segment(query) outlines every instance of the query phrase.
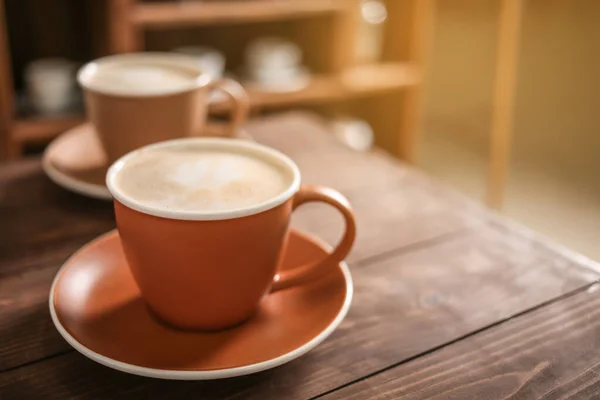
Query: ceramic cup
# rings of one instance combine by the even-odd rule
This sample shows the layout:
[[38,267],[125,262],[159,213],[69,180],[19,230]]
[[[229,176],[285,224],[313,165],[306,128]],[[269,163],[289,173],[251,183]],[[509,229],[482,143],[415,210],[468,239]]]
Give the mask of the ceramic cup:
[[223,77],[225,70],[226,60],[224,55],[217,50],[209,47],[199,46],[185,46],[176,48],[172,51],[176,53],[183,54],[193,57],[196,61],[197,65],[201,68],[213,79],[219,79]]
[[[346,257],[355,239],[355,220],[348,201],[338,192],[330,188],[302,185],[299,169],[288,157],[273,149],[256,143],[237,139],[211,138],[192,138],[168,141],[148,146],[130,153],[111,165],[107,175],[107,185],[114,199],[116,221],[126,259],[143,296],[150,308],[161,319],[174,326],[186,329],[217,330],[237,325],[251,317],[264,297],[316,278],[326,273]],[[245,208],[214,212],[193,212],[151,207],[123,194],[116,184],[119,174],[125,163],[147,149],[190,146],[249,154],[278,165],[292,177],[283,191],[267,201]],[[286,242],[291,214],[298,206],[311,202],[321,202],[331,205],[341,213],[345,221],[345,231],[339,243],[326,258],[279,273],[278,268]]]
[[247,70],[269,70],[287,68],[296,68],[301,64],[302,58],[302,53],[299,47],[294,43],[286,39],[277,37],[264,37],[253,40],[248,46],[245,53],[245,59]]
[[73,63],[65,59],[57,58],[50,59],[42,59],[34,61],[28,65],[25,71],[25,79],[29,98],[36,111],[45,114],[55,114],[65,112],[72,105],[74,96],[74,73],[75,67]]
[[[78,73],[78,82],[83,87],[88,114],[98,134],[109,161],[112,162],[125,154],[142,146],[161,141],[177,138],[197,136],[206,122],[208,97],[213,89],[221,89],[233,102],[232,115],[228,132],[233,136],[247,116],[249,104],[248,97],[239,83],[230,79],[211,80],[209,75],[201,69],[193,57],[171,53],[148,52],[113,55],[95,60],[83,66]],[[170,68],[184,69],[195,76],[188,85],[160,91],[136,92],[103,85],[101,80],[94,76],[103,69],[125,64],[148,64]]]
[[[224,75],[226,62],[225,56],[217,50],[209,47],[201,46],[186,46],[182,47],[174,48],[173,52],[190,56],[196,60],[197,65],[207,73],[212,80],[222,79]],[[209,97],[209,102],[217,102],[225,100],[225,96],[222,92],[214,91]]]

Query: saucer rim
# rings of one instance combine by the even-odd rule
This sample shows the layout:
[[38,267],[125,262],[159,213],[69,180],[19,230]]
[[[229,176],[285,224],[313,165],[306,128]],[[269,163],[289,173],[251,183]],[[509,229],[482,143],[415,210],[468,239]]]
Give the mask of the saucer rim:
[[[98,242],[106,240],[112,235],[118,235],[118,230],[114,229],[99,236],[88,242],[68,258],[62,265],[55,276],[50,289],[49,300],[49,308],[52,321],[61,336],[77,351],[86,357],[104,366],[130,374],[152,378],[171,380],[211,380],[228,378],[247,375],[271,369],[282,365],[302,356],[320,344],[336,330],[346,316],[350,308],[354,292],[353,282],[349,268],[345,261],[341,261],[338,265],[345,279],[346,293],[344,301],[338,313],[329,325],[313,338],[299,347],[289,352],[269,360],[238,367],[209,370],[170,370],[144,367],[115,360],[94,351],[82,344],[65,329],[59,320],[54,305],[54,298],[55,288],[59,281],[62,274],[71,260],[81,252]],[[297,234],[314,242],[328,252],[332,249],[330,245],[314,235],[295,229],[291,229]]]
[[45,149],[42,158],[42,168],[44,172],[54,183],[63,188],[81,195],[102,200],[112,201],[114,199],[105,185],[100,185],[87,182],[72,177],[62,172],[53,166],[50,157],[51,152],[61,140],[65,140],[66,135],[78,133],[74,130],[86,128],[84,125],[89,125],[87,128],[93,129],[89,122],[85,122],[65,131],[56,137]]

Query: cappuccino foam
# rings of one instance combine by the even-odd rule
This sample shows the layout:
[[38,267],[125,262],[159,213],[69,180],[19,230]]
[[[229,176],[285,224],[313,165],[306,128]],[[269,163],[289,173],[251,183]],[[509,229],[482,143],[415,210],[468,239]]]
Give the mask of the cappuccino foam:
[[125,162],[116,179],[116,186],[122,194],[147,206],[174,211],[201,212],[218,212],[254,206],[273,198],[287,189],[292,181],[292,176],[281,167],[258,157],[243,153],[213,149],[195,149],[189,146],[144,151]]
[[149,95],[180,91],[190,87],[201,73],[192,69],[181,66],[141,60],[136,61],[114,62],[101,65],[89,76],[88,86],[102,92],[136,95]]

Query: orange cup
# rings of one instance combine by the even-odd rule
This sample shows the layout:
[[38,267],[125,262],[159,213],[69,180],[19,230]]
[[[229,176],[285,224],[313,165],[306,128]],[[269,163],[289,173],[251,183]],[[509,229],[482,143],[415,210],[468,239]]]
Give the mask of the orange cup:
[[[212,81],[207,73],[199,68],[195,58],[181,54],[154,52],[143,52],[113,55],[90,61],[78,71],[78,80],[83,90],[88,115],[94,126],[108,159],[112,162],[127,153],[145,145],[172,139],[198,136],[206,124],[206,119],[211,91],[217,89],[224,92],[232,104],[232,117],[226,132],[233,137],[246,118],[249,107],[249,101],[246,93],[238,82],[225,78]],[[139,92],[128,90],[118,86],[106,86],[95,76],[104,69],[116,66],[136,66],[145,65],[183,70],[193,77],[187,85],[158,91]]]
[[[236,325],[250,318],[263,298],[273,292],[286,289],[319,277],[344,259],[350,250],[355,238],[355,219],[348,202],[340,193],[330,188],[302,185],[298,167],[285,155],[271,148],[243,140],[211,138],[193,138],[173,140],[155,144],[127,154],[112,165],[107,173],[107,185],[114,198],[116,220],[125,256],[143,297],[154,313],[169,324],[185,329],[218,330]],[[245,208],[214,212],[175,211],[147,206],[133,198],[125,196],[114,183],[124,163],[146,149],[157,149],[188,144],[214,149],[251,154],[280,166],[292,177],[288,187],[276,196],[264,202]],[[285,245],[292,211],[307,202],[324,202],[336,208],[345,218],[345,231],[339,243],[326,258],[279,273],[278,268]]]

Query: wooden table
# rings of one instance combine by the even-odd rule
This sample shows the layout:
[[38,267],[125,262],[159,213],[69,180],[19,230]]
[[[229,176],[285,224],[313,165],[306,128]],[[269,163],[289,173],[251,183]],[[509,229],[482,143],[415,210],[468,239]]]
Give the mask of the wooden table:
[[[292,114],[251,123],[248,130],[259,140],[291,154],[302,170],[305,181],[339,188],[351,201],[358,217],[358,241],[348,261],[356,284],[352,309],[338,330],[314,351],[284,366],[247,377],[207,382],[171,382],[126,375],[92,362],[70,348],[52,326],[46,300],[52,278],[65,259],[82,244],[114,227],[112,205],[72,194],[52,184],[42,173],[38,158],[0,167],[0,399],[134,398],[323,399],[402,398],[474,399],[589,398],[600,396],[600,284],[600,268],[591,261],[546,242],[528,232],[499,219],[419,173],[380,153],[362,154],[345,149],[326,133],[316,117]],[[305,207],[294,219],[294,225],[335,242],[343,223],[327,207]]]

